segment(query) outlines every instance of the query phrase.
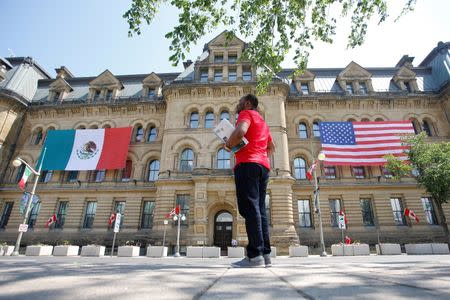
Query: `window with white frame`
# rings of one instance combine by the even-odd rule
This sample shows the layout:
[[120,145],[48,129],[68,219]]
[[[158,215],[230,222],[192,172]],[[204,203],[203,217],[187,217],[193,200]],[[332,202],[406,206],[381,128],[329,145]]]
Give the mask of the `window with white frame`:
[[427,221],[428,224],[432,225],[436,225],[438,224],[434,207],[433,203],[432,198],[428,197],[421,197],[421,200],[425,214]]
[[391,205],[392,210],[394,218],[394,223],[395,221],[396,225],[406,225],[406,220],[404,214],[404,210],[401,198],[400,198],[395,197],[390,199]]
[[208,83],[208,77],[209,77],[208,73],[208,69],[201,69],[200,72],[200,82],[206,83],[207,81]]
[[160,161],[158,160],[152,160],[149,164],[149,170],[148,177],[148,181],[155,181],[158,179],[160,167]]
[[307,139],[308,137],[308,133],[307,126],[304,122],[300,122],[302,123],[299,123],[298,128],[298,132],[299,138],[303,139]]
[[227,111],[222,111],[220,115],[220,120],[221,120],[225,119],[230,120],[229,112]]
[[359,82],[359,94],[364,95],[366,95],[368,92],[367,87],[365,82]]
[[189,125],[190,128],[198,128],[199,122],[199,116],[198,112],[192,112],[190,116],[190,120]]
[[346,92],[351,95],[354,94],[353,86],[352,83],[346,83]]
[[223,148],[220,148],[217,154],[217,168],[220,169],[230,169],[230,162],[231,156],[230,152]]
[[214,81],[217,82],[221,82],[223,79],[223,72],[221,68],[219,69],[215,69],[214,72]]
[[297,179],[306,179],[306,170],[307,172],[306,160],[300,157],[298,157],[294,159],[294,177]]
[[314,121],[313,124],[313,136],[317,138],[321,137],[320,136],[320,128],[319,123],[318,121]]
[[228,81],[233,82],[237,80],[237,72],[236,68],[230,68],[228,71]]
[[302,94],[307,95],[310,93],[309,87],[308,83],[301,83],[301,88]]
[[156,141],[157,135],[157,131],[156,127],[152,126],[152,128],[151,126],[148,133],[147,142],[151,142]]
[[249,67],[244,67],[243,69],[242,78],[243,76],[243,81],[251,81],[252,79],[252,75],[251,68]]
[[212,111],[208,111],[205,116],[205,128],[212,128],[214,125],[214,121],[215,117],[213,112]]
[[194,153],[192,149],[186,148],[188,149],[184,149],[181,154],[180,165],[180,171],[185,172],[189,172],[193,170],[194,162]]
[[310,201],[308,200],[298,200],[298,210],[299,226],[302,227],[312,227],[311,212],[310,205]]

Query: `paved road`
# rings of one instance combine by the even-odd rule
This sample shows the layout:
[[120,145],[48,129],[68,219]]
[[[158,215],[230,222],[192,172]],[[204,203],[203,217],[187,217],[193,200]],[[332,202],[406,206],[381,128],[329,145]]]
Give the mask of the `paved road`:
[[325,257],[311,256],[307,258],[296,258],[280,257],[273,260],[275,266],[265,269],[238,269],[230,268],[230,263],[238,259],[208,259],[174,258],[155,259],[144,257],[129,258],[105,257],[99,258],[77,257],[73,258],[57,257],[0,257],[0,299],[175,299],[316,299],[346,299],[350,298],[365,299],[450,299],[450,255],[434,256],[400,256],[338,257]]

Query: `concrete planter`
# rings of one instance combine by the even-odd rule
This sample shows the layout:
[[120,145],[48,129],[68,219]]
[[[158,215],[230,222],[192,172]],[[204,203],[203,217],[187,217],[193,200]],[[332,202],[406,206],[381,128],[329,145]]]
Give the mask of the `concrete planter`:
[[13,253],[15,246],[13,246],[7,245],[3,247],[4,252],[3,255],[5,256],[9,256]]
[[308,246],[290,246],[289,249],[289,256],[292,257],[307,257],[309,253],[308,252]]
[[271,246],[271,250],[270,257],[275,258],[276,258],[277,254],[277,248],[273,246]]
[[433,254],[432,248],[431,244],[427,243],[422,243],[424,244],[405,244],[405,249],[407,254],[412,255],[418,255]]
[[245,255],[244,247],[228,247],[228,257],[231,258],[243,258]]
[[331,251],[333,256],[343,256],[344,254],[343,248],[344,249],[343,245],[339,244],[333,244],[331,247]]
[[156,246],[148,246],[147,249],[146,256],[149,257],[166,257],[168,252],[168,247]]
[[53,256],[77,256],[79,251],[79,246],[69,245],[62,245],[58,246],[55,246],[53,252]]
[[220,253],[221,251],[220,247],[203,247],[203,258],[218,258],[220,257]]
[[370,249],[368,244],[354,244],[353,247],[353,255],[355,256],[370,255]]
[[376,251],[378,255],[401,255],[401,249],[400,244],[382,243],[384,244],[377,244],[376,247]]
[[25,255],[28,256],[51,256],[53,251],[53,246],[43,245],[41,246],[27,246]]
[[431,245],[433,254],[450,254],[448,244],[444,243],[432,243]]
[[190,258],[202,258],[203,256],[203,247],[200,247],[188,246],[186,252],[186,256]]
[[140,247],[136,246],[120,246],[119,248],[118,246],[118,251],[117,256],[120,257],[132,257],[139,256],[140,251]]
[[89,245],[87,246],[83,246],[81,252],[81,256],[90,256],[97,257],[104,256],[105,251],[105,247],[103,246],[93,245]]

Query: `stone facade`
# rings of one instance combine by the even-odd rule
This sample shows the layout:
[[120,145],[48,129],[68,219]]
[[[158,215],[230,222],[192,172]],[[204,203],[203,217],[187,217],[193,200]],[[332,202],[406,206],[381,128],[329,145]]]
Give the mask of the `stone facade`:
[[[255,68],[239,60],[246,43],[236,38],[226,44],[223,33],[205,46],[205,51],[196,62],[187,61],[183,72],[175,73],[116,76],[107,70],[95,78],[74,77],[66,67],[58,68],[56,80],[46,76],[36,79],[37,87],[31,97],[12,92],[3,85],[0,95],[2,128],[0,140],[8,145],[1,153],[0,212],[4,214],[1,223],[0,240],[14,241],[21,219],[18,200],[21,196],[16,184],[20,170],[13,168],[11,162],[16,155],[33,164],[37,162],[47,130],[56,129],[81,129],[132,126],[133,132],[128,158],[131,170],[83,171],[76,174],[65,171],[43,172],[37,192],[41,199],[40,208],[33,214],[34,229],[24,235],[24,243],[39,241],[56,243],[68,239],[74,244],[111,243],[113,233],[108,224],[109,214],[120,209],[124,215],[119,241],[134,240],[144,244],[161,245],[164,230],[163,217],[178,203],[182,203],[188,220],[182,225],[181,246],[213,245],[218,243],[217,216],[224,212],[231,214],[231,237],[242,245],[246,243],[245,222],[238,214],[232,173],[233,159],[221,150],[222,145],[209,128],[227,114],[231,122],[235,120],[234,110],[239,97],[255,91]],[[272,168],[267,200],[270,214],[272,241],[280,253],[287,253],[289,245],[302,244],[317,246],[319,242],[318,220],[312,199],[313,187],[303,174],[321,149],[316,126],[319,121],[412,120],[417,129],[428,131],[432,142],[448,141],[450,136],[448,73],[442,78],[440,61],[449,61],[448,44],[441,43],[418,67],[413,67],[410,59],[404,57],[397,66],[390,68],[365,69],[352,61],[345,69],[310,69],[298,77],[290,78],[291,70],[284,70],[260,99],[260,111],[269,125],[277,149],[271,160]],[[394,181],[378,167],[364,167],[357,175],[351,167],[336,167],[335,176],[322,166],[319,170],[321,207],[326,245],[339,241],[341,232],[333,226],[330,200],[338,200],[348,219],[347,235],[369,244],[376,244],[379,238],[384,242],[442,241],[445,237],[437,219],[429,225],[421,198],[427,196],[412,177]],[[390,198],[398,198],[401,205],[415,211],[421,220],[418,225],[405,220],[403,225],[396,225]],[[64,224],[58,224],[57,228],[45,228],[46,220],[55,213],[64,218]],[[167,227],[166,243],[173,247],[176,239],[176,228],[171,221]],[[361,198],[370,206],[372,224],[363,218]],[[14,204],[7,220],[4,212],[9,202]],[[445,214],[450,217],[450,206],[444,205]],[[299,157],[306,165],[299,165]],[[14,71],[13,65],[7,71]]]

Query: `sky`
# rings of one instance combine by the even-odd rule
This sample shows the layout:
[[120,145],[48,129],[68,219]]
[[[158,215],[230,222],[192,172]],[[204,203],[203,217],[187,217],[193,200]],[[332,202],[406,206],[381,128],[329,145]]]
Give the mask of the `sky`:
[[[127,37],[128,25],[122,15],[129,8],[131,0],[73,0],[69,1],[51,0],[0,0],[0,57],[19,56],[32,56],[50,75],[55,76],[54,69],[64,65],[76,76],[95,76],[108,69],[115,75],[172,72],[179,72],[183,70],[183,65],[173,67],[169,61],[169,41],[164,36],[176,25],[178,18],[177,9],[164,5],[150,26],[144,25],[141,36]],[[363,45],[354,49],[347,49],[346,45],[349,28],[349,20],[341,19],[333,44],[315,43],[315,48],[311,54],[308,67],[312,68],[331,67],[346,67],[352,60],[365,67],[393,67],[405,53],[416,58],[412,64],[418,65],[435,46],[440,41],[450,41],[450,19],[448,15],[450,8],[450,0],[417,0],[416,9],[396,22],[394,20],[402,5],[407,0],[389,0],[391,15],[388,21],[379,26],[375,20],[370,23],[367,38]],[[215,32],[208,33],[198,44],[192,46],[187,58],[194,60],[201,55],[203,46],[226,28],[218,28]],[[292,58],[292,53],[288,53],[282,66],[288,68],[295,67]]]

